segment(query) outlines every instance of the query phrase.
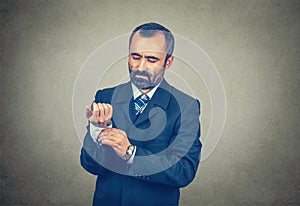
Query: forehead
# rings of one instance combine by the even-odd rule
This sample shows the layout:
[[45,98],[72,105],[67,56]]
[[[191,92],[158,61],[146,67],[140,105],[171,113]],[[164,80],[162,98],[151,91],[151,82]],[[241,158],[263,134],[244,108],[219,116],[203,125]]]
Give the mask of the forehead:
[[139,32],[135,33],[132,39],[129,50],[130,50],[131,54],[133,52],[138,52],[151,51],[155,52],[164,53],[166,52],[166,42],[164,34],[159,32],[154,35],[150,37],[146,37],[140,36]]

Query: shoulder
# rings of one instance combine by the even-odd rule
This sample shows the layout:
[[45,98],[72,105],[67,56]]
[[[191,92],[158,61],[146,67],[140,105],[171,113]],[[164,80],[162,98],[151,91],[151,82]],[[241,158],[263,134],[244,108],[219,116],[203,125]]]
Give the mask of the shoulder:
[[171,95],[171,101],[175,101],[180,105],[182,109],[186,107],[191,106],[200,108],[200,103],[198,99],[189,95],[182,91],[171,85],[165,81],[163,87],[163,89],[166,89]]

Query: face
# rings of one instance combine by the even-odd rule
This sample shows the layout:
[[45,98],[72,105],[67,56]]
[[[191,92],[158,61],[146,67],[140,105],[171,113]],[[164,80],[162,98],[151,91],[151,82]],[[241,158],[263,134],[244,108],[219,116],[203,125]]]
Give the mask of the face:
[[151,37],[143,37],[139,35],[139,31],[133,36],[129,50],[129,54],[128,63],[130,75],[131,82],[139,89],[145,91],[150,90],[161,82],[164,76],[165,70],[170,68],[170,67],[174,57],[170,57],[166,62],[166,43],[164,35],[162,33],[158,33]]

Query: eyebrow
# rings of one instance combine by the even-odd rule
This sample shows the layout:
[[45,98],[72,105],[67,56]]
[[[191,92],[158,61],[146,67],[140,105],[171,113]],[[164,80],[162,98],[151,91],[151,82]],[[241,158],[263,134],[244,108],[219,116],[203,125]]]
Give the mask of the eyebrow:
[[[143,57],[145,57],[145,58],[149,59],[149,58],[157,60],[159,60],[161,59],[155,56],[150,56],[152,55],[148,56],[149,55]],[[132,52],[134,53],[129,54],[132,55],[142,57],[144,56],[140,55],[139,53]]]

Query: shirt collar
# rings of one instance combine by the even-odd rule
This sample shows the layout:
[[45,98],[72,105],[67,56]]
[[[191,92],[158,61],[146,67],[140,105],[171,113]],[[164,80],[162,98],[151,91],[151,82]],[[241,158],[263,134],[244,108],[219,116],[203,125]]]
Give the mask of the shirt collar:
[[[143,94],[132,82],[131,84],[134,98],[135,99],[142,94]],[[161,82],[157,85],[147,93],[146,93],[150,100],[159,86],[160,86]]]

